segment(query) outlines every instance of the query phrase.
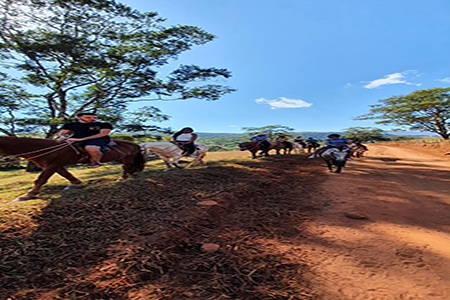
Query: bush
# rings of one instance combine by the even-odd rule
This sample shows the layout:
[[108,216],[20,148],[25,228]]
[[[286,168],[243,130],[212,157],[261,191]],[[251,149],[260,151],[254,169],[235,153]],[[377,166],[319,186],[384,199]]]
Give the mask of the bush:
[[10,157],[2,155],[0,155],[0,170],[7,170],[18,169],[22,168],[21,161],[21,159],[16,157]]

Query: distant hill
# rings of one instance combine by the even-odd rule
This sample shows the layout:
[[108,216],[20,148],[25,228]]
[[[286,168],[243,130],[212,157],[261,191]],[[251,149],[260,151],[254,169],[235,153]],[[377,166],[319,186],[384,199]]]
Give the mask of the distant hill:
[[[392,132],[386,131],[386,135],[403,136],[415,136],[419,137],[438,136],[438,135],[430,132],[408,131],[400,131]],[[316,139],[326,139],[329,134],[335,133],[343,135],[345,133],[341,132],[295,132],[292,136],[301,136],[305,138],[312,137]],[[218,133],[202,132],[198,132],[199,137],[241,137],[245,135],[245,133]]]
[[[333,133],[344,134],[341,132],[295,132],[292,137],[301,136],[305,138],[311,137],[317,139],[326,139],[329,134]],[[230,137],[239,138],[246,135],[244,134],[246,133],[215,133],[197,132],[200,138],[201,137],[207,138],[212,137]]]

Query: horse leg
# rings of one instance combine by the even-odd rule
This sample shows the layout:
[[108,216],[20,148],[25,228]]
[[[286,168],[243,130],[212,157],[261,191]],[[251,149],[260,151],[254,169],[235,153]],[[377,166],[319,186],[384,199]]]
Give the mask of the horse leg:
[[68,171],[63,167],[60,168],[56,170],[56,172],[63,177],[70,181],[70,185],[66,186],[63,190],[67,190],[80,186],[81,183],[82,185],[82,182],[74,176]]
[[121,160],[120,161],[122,164],[122,172],[118,179],[115,181],[121,181],[125,180],[129,177],[129,173],[128,171],[133,162],[133,157],[129,156],[127,156]]
[[185,167],[186,168],[188,168],[192,166],[198,161],[199,161],[199,157],[196,158]]
[[171,161],[172,166],[176,166],[174,167],[181,169],[184,167],[179,164],[179,160],[183,157],[183,154],[178,154],[180,155],[177,155],[172,158],[172,163]]
[[205,159],[206,153],[199,155],[199,160],[198,160],[200,164],[203,164],[201,165],[205,164],[204,157]]
[[166,166],[166,168],[162,171],[167,171],[173,167],[173,165],[171,163],[169,158],[167,158],[161,157],[161,158]]
[[46,167],[40,174],[38,177],[34,182],[34,187],[24,195],[13,200],[16,201],[23,201],[35,198],[38,193],[39,193],[41,188],[56,171],[59,168],[55,167]]

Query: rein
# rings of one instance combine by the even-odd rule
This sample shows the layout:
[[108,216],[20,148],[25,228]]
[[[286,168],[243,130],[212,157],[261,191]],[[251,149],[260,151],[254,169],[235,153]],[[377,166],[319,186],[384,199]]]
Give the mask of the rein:
[[126,155],[124,152],[123,152],[113,147],[110,147],[110,149],[115,150],[118,154],[119,152],[119,158],[116,160],[119,160],[127,156]]
[[[6,159],[15,157],[19,157],[50,149],[54,149],[53,150],[46,152],[30,157],[29,157],[25,159],[29,160],[52,153],[56,151],[58,151],[69,146],[74,150],[76,154],[80,154],[80,152],[72,145],[68,143],[64,144],[59,144],[45,148],[32,151],[28,152],[11,155],[4,157]],[[14,163],[14,162],[18,162],[20,160],[17,160],[13,161],[0,163],[0,165]]]

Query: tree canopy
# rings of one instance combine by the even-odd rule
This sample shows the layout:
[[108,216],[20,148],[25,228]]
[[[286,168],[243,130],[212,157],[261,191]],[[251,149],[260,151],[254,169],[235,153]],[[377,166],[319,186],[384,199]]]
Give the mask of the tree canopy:
[[[80,111],[97,112],[102,119],[115,123],[130,131],[156,130],[160,127],[144,125],[147,120],[159,121],[169,119],[157,107],[151,106],[140,107],[138,112],[129,112],[129,104],[138,102],[198,99],[212,101],[235,90],[229,87],[217,84],[204,84],[211,79],[229,78],[231,74],[228,70],[214,67],[204,68],[194,65],[181,65],[166,76],[160,76],[161,68],[176,60],[180,54],[191,49],[194,45],[201,45],[213,40],[215,36],[195,26],[181,25],[167,27],[162,24],[165,20],[155,12],[141,12],[111,0],[1,0],[0,54],[3,68],[13,69],[9,77],[1,77],[0,101],[8,101],[7,109],[1,110],[1,132],[12,135],[27,129],[45,127],[47,135],[54,133],[58,124],[71,119]],[[15,86],[20,86],[30,94],[22,93],[22,97],[14,97]]]
[[450,135],[449,131],[450,119],[450,88],[432,88],[434,89],[418,90],[406,95],[395,96],[385,99],[379,100],[379,104],[372,105],[369,113],[356,118],[357,120],[380,119],[375,123],[400,126],[409,130],[413,130],[433,132],[440,135],[443,139],[449,139]]
[[257,127],[243,127],[242,129],[246,134],[251,135],[255,135],[259,133],[264,133],[272,140],[276,138],[277,136],[282,134],[285,135],[289,136],[293,134],[293,132],[294,128],[291,128],[287,126],[281,125],[267,125],[269,126]]
[[383,130],[382,129],[367,127],[349,127],[351,128],[346,128],[344,131],[344,137],[352,139],[356,138],[361,140],[362,141],[379,141],[386,140],[385,134]]

